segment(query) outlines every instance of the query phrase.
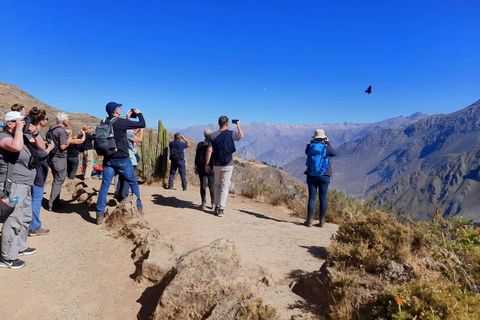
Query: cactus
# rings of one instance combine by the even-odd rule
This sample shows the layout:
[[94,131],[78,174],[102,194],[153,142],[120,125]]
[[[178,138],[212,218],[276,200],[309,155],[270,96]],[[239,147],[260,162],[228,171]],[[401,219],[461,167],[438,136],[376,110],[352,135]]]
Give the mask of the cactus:
[[153,180],[163,179],[166,177],[168,160],[168,135],[167,131],[163,125],[161,120],[158,121],[158,130],[155,135],[153,129],[149,130],[148,141],[145,134],[142,142],[142,171],[144,179],[149,182]]

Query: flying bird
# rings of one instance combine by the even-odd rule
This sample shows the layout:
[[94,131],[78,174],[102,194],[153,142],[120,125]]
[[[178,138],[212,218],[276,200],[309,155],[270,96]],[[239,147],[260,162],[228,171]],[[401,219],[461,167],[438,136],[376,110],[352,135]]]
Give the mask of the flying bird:
[[368,94],[370,94],[372,91],[372,86],[371,85],[367,88],[368,89],[364,91]]

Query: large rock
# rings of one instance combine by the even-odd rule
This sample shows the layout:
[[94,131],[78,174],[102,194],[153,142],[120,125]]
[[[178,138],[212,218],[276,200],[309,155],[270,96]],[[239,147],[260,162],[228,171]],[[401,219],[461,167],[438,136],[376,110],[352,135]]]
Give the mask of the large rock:
[[[216,306],[227,300],[238,300],[238,297],[251,297],[253,288],[245,272],[240,255],[233,241],[224,239],[219,239],[206,246],[191,251],[180,257],[175,270],[176,275],[163,292],[154,315],[154,319],[207,319]],[[234,304],[225,308],[229,310],[234,308]]]

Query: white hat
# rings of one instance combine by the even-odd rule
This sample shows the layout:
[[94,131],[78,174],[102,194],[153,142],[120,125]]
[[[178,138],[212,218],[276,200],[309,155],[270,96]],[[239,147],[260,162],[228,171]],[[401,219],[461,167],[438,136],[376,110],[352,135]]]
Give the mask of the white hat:
[[316,139],[325,139],[326,137],[325,133],[323,129],[318,129],[316,130],[315,131],[314,136],[311,138]]
[[5,122],[14,121],[18,119],[24,118],[26,117],[19,112],[17,111],[11,111],[7,113],[6,112],[4,119]]

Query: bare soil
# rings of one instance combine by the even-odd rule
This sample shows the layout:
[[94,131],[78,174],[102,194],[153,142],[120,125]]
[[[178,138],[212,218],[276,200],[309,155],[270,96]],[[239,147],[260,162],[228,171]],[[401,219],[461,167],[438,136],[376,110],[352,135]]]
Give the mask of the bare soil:
[[[29,246],[39,250],[34,255],[19,257],[27,263],[23,269],[0,269],[0,288],[2,295],[0,306],[0,319],[66,319],[136,319],[143,302],[142,296],[148,296],[148,284],[135,282],[132,278],[135,268],[131,255],[133,244],[126,239],[114,237],[105,227],[95,225],[95,209],[79,203],[66,203],[59,213],[42,210],[41,217],[43,226],[51,229],[50,235],[38,237],[28,237]],[[305,310],[290,307],[294,305],[302,305],[302,299],[289,289],[293,281],[289,276],[291,272],[301,270],[309,272],[319,269],[325,257],[325,248],[329,245],[331,236],[337,229],[337,225],[327,224],[325,228],[303,226],[303,220],[292,216],[287,209],[259,203],[238,195],[230,195],[224,217],[217,217],[209,211],[200,211],[200,197],[197,186],[190,186],[188,191],[166,190],[159,186],[140,186],[147,220],[164,235],[167,240],[176,243],[186,251],[205,245],[219,238],[229,238],[235,242],[246,266],[265,270],[273,281],[272,289],[264,301],[277,307],[281,319],[288,319],[296,315],[306,319],[314,317]],[[93,180],[87,183],[99,189],[100,181]],[[63,199],[69,199],[70,195],[64,186]],[[49,197],[50,187],[46,187],[45,199]]]

